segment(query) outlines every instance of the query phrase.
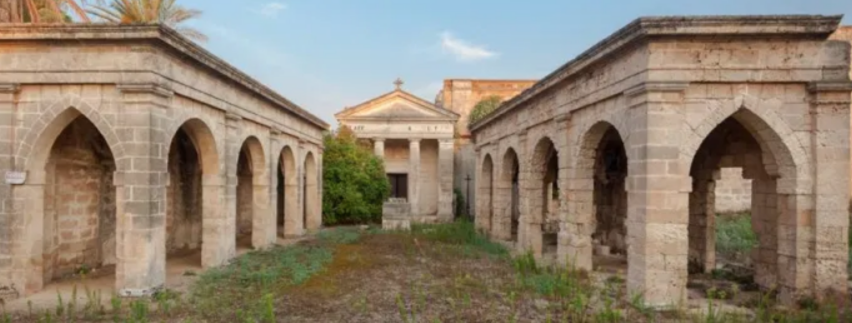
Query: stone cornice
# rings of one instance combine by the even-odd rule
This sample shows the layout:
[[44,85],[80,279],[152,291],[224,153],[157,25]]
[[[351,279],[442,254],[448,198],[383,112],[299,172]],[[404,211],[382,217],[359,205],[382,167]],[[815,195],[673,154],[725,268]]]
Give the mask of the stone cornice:
[[842,16],[800,15],[790,15],[786,16],[684,16],[662,17],[643,17],[635,20],[565,64],[519,95],[504,103],[496,110],[481,120],[470,126],[470,132],[475,131],[550,89],[556,85],[573,77],[595,63],[608,58],[625,49],[652,38],[656,39],[663,38],[692,37],[706,35],[721,37],[785,36],[789,38],[826,38],[834,32],[840,23]]
[[852,82],[834,81],[829,81],[825,82],[813,82],[809,83],[807,87],[808,91],[813,93],[820,92],[852,92]]
[[123,93],[149,93],[164,98],[169,98],[173,96],[174,92],[158,84],[152,83],[122,83],[116,85],[116,88]]
[[173,50],[193,62],[205,67],[214,73],[222,76],[271,102],[281,109],[292,113],[324,130],[329,128],[328,124],[264,85],[198,45],[182,36],[174,30],[164,25],[148,24],[123,25],[95,23],[96,24],[5,24],[0,30],[0,42],[7,41],[71,41],[75,42],[86,41],[112,41],[124,43],[135,41],[141,43],[146,43],[153,40]]

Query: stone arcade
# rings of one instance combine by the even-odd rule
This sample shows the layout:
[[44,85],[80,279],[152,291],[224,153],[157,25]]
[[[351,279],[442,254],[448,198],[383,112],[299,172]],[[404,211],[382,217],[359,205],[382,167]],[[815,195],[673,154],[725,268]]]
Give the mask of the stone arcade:
[[13,289],[20,295],[29,295],[42,289],[52,281],[84,268],[115,267],[115,287],[123,295],[146,295],[165,285],[167,257],[200,251],[201,267],[222,265],[235,256],[237,248],[263,248],[274,244],[278,236],[297,236],[320,227],[322,136],[327,124],[166,27],[150,26],[68,25],[9,25],[0,29],[0,66],[0,148],[0,172],[27,176],[22,183],[0,185],[0,288]]
[[790,302],[801,296],[824,296],[829,291],[846,293],[847,285],[850,115],[849,44],[827,39],[839,25],[840,16],[641,17],[564,65],[472,127],[476,149],[478,181],[476,225],[498,239],[517,241],[517,248],[531,250],[541,259],[555,258],[558,262],[589,270],[600,265],[592,250],[603,245],[626,261],[628,293],[642,294],[648,304],[658,306],[675,305],[686,299],[688,273],[714,269],[714,183],[723,168],[742,168],[742,176],[751,180],[751,211],[759,245],[752,255],[756,281],[762,288],[778,290],[781,301]]
[[453,220],[453,168],[454,126],[459,117],[456,113],[438,107],[403,90],[401,80],[397,80],[395,90],[356,106],[345,109],[335,115],[341,125],[352,129],[358,138],[371,140],[376,155],[383,158],[392,189],[391,198],[407,200],[409,213],[415,222],[448,222]]

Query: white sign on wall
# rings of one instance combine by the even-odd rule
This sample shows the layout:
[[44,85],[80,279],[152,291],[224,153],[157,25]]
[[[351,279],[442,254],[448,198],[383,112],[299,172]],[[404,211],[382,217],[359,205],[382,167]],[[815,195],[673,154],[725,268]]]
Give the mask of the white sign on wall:
[[5,180],[6,184],[18,185],[23,184],[26,180],[26,172],[20,171],[6,171],[5,176]]

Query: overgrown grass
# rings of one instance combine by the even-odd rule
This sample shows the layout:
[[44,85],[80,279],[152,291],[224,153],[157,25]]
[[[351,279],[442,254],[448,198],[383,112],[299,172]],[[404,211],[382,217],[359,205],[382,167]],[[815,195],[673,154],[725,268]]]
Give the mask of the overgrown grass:
[[509,253],[505,246],[490,240],[485,236],[476,231],[474,224],[468,220],[462,219],[449,224],[412,224],[411,233],[438,242],[461,247],[467,254],[483,254],[495,257],[508,257]]
[[717,251],[729,256],[740,256],[745,255],[756,246],[758,242],[757,237],[751,225],[751,217],[750,213],[745,212],[729,215],[716,216],[716,247]]
[[[224,267],[212,269],[201,275],[190,291],[189,303],[195,315],[205,319],[216,320],[226,317],[243,320],[247,318],[257,319],[263,315],[268,315],[268,308],[272,299],[280,296],[285,288],[303,283],[321,271],[333,260],[334,245],[355,243],[361,235],[356,228],[339,228],[322,232],[317,235],[317,243],[274,248],[267,250],[252,252],[236,259],[230,264]],[[257,302],[264,298],[270,299],[265,302]],[[234,309],[242,309],[235,313]]]

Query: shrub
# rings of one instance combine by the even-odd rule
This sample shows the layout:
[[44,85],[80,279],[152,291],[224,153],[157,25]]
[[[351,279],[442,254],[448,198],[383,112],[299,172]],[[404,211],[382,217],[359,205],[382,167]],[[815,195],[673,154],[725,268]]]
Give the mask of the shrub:
[[476,104],[472,110],[469,116],[468,123],[469,126],[481,120],[494,111],[499,107],[503,99],[499,96],[493,95],[483,99]]
[[743,256],[748,254],[757,244],[757,237],[752,229],[751,222],[751,216],[748,212],[729,216],[721,216],[717,217],[716,230],[716,236],[717,250],[722,253],[731,256]]
[[342,127],[335,135],[329,134],[324,139],[325,150],[323,156],[323,222],[328,225],[378,222],[381,218],[382,203],[386,200],[390,193],[390,185],[385,174],[383,162],[380,158],[375,157],[368,148],[358,142],[353,133],[347,127]]

